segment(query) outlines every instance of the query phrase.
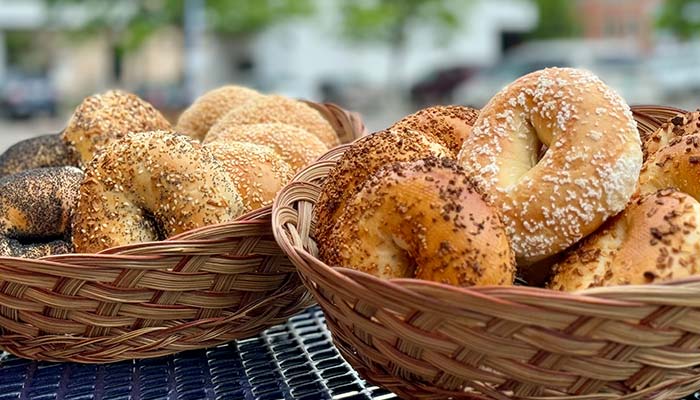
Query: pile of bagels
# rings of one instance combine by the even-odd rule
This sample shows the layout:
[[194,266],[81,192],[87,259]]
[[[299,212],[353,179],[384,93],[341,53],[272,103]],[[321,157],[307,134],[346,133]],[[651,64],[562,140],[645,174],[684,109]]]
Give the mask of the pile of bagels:
[[331,124],[314,108],[305,102],[279,95],[265,94],[241,86],[227,85],[210,91],[195,100],[179,117],[174,126],[153,106],[134,94],[119,90],[113,90],[87,97],[76,107],[62,133],[35,137],[15,144],[0,155],[0,256],[33,258],[66,253],[96,253],[112,247],[165,239],[199,227],[232,221],[247,212],[270,204],[279,190],[301,169],[338,144],[339,140]]
[[315,225],[312,234],[317,244],[319,258],[328,265],[352,268],[383,278],[416,278],[460,286],[489,285],[514,285],[521,277],[530,285],[571,292],[598,286],[657,283],[700,274],[700,111],[674,117],[649,136],[641,136],[626,101],[591,72],[570,68],[547,68],[520,77],[497,93],[481,110],[460,106],[433,106],[408,116],[386,129],[361,138],[348,147],[324,181],[314,212]]

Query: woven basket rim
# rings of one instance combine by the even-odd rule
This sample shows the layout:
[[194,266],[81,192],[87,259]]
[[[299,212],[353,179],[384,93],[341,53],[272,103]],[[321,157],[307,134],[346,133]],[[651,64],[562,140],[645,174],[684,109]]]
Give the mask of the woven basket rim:
[[[467,287],[460,287],[443,283],[412,278],[398,278],[384,279],[350,268],[339,266],[329,266],[303,248],[291,243],[279,222],[279,210],[286,207],[285,201],[288,193],[294,191],[298,188],[319,189],[318,185],[306,181],[306,176],[320,167],[332,167],[337,162],[333,159],[341,155],[354,143],[350,142],[336,147],[323,154],[318,160],[299,171],[290,182],[277,195],[272,205],[272,215],[273,233],[277,242],[284,251],[292,248],[304,257],[313,259],[324,267],[327,272],[339,278],[361,277],[362,279],[387,282],[400,287],[419,287],[437,289],[455,293],[489,296],[498,293],[513,295],[525,295],[535,298],[550,298],[554,296],[560,298],[569,298],[576,301],[591,302],[598,304],[638,306],[645,303],[621,302],[614,299],[615,295],[621,293],[633,294],[637,292],[647,293],[656,291],[662,294],[673,293],[679,286],[696,286],[700,295],[700,275],[693,276],[656,283],[636,285],[619,285],[589,288],[571,292],[559,291],[535,286],[519,285],[507,286],[487,285]],[[635,105],[630,107],[635,114],[654,119],[659,126],[667,120],[647,115],[650,110],[672,114],[687,113],[687,111],[676,107],[652,105]],[[614,298],[605,298],[609,296]]]

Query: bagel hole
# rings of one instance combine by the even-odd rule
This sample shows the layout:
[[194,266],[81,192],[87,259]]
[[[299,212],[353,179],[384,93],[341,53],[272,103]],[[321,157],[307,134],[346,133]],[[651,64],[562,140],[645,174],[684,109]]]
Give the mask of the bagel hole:
[[142,216],[144,220],[143,226],[147,229],[154,229],[159,240],[164,240],[168,238],[164,229],[163,225],[153,213],[145,209],[142,209]]

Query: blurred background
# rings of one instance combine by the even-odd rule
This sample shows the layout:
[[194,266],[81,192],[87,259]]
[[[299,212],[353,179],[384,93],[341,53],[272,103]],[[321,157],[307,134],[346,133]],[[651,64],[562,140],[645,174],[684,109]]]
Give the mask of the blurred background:
[[700,103],[700,0],[136,0],[118,1],[34,0],[0,0],[0,151],[22,138],[61,130],[74,107],[86,96],[117,86],[141,95],[173,120],[197,95],[228,82],[315,101],[330,101],[362,113],[371,132],[382,128],[405,115],[430,104],[463,104],[480,107],[505,84],[526,73],[548,66],[582,67],[594,71],[632,104],[653,103],[696,109]]

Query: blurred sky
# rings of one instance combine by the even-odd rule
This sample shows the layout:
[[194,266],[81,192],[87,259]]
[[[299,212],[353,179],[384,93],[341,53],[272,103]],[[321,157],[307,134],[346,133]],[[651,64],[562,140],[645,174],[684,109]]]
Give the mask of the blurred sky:
[[173,119],[199,94],[223,84],[232,83],[317,101],[331,101],[362,113],[371,131],[380,129],[406,114],[431,104],[466,104],[479,107],[504,85],[523,74],[547,66],[569,66],[591,69],[617,90],[632,104],[651,103],[697,109],[700,86],[700,0],[205,0],[136,0],[119,2],[63,0],[0,0],[0,148],[29,136],[60,130],[74,107],[83,97],[115,86],[136,92]]

